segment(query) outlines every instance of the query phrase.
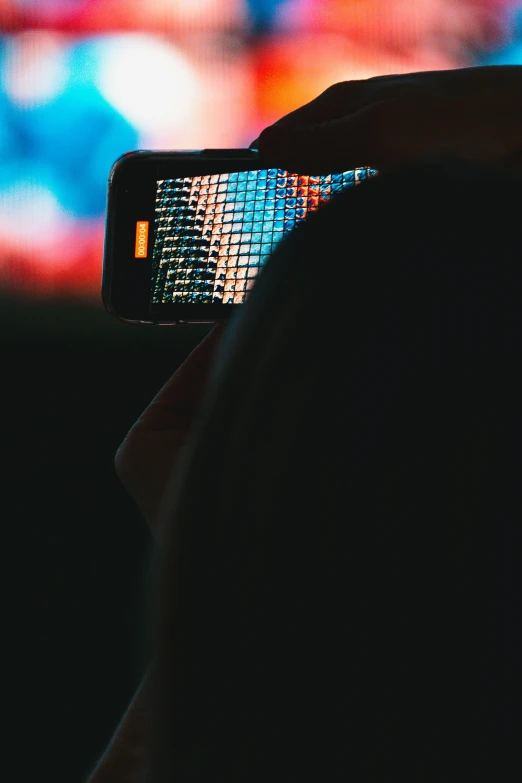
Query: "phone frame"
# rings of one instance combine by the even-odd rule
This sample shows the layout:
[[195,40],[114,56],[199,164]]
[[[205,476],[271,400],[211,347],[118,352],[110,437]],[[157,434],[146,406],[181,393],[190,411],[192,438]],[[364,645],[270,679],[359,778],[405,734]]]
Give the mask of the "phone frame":
[[[151,305],[150,298],[156,187],[156,180],[193,176],[246,171],[269,168],[257,151],[250,149],[202,149],[204,150],[163,151],[135,150],[121,155],[111,167],[108,183],[102,280],[102,300],[107,310],[120,321],[136,324],[172,325],[186,323],[211,323],[227,320],[240,304],[187,304],[179,303],[158,305],[158,311]],[[134,251],[137,221],[149,221],[149,240],[147,258],[135,258]]]

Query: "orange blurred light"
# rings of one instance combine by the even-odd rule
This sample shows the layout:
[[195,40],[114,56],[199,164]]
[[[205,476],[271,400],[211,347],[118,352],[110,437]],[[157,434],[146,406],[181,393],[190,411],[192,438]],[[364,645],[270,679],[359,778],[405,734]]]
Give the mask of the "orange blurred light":
[[290,36],[274,37],[260,45],[254,52],[254,69],[256,96],[256,107],[260,126],[258,130],[315,98],[328,87],[340,81],[368,78],[384,74],[451,68],[455,65],[449,57],[434,53],[411,55],[395,53],[369,46],[367,41],[356,42],[342,35],[322,33],[313,34],[303,33]]

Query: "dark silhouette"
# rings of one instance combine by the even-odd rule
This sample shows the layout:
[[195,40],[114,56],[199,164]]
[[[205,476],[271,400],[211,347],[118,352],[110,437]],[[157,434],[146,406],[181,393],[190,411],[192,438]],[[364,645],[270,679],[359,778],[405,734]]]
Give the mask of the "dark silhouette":
[[303,223],[275,251],[238,316],[228,325],[203,408],[178,475],[156,559],[152,565],[151,631],[152,679],[149,732],[152,766],[148,783],[236,781],[451,781],[500,780],[520,774],[522,567],[521,441],[522,271],[519,235],[521,178],[457,160],[418,163],[391,170],[342,194]]

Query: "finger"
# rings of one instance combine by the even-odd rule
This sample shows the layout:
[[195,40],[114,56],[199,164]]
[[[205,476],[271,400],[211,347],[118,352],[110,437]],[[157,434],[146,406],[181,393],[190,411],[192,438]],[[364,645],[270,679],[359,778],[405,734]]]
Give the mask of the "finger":
[[373,100],[372,78],[367,80],[355,80],[337,83],[330,86],[314,99],[277,120],[274,126],[293,126],[303,124],[310,124],[339,118],[345,114],[362,108]]
[[[418,102],[426,99],[433,90],[437,91],[447,81],[444,72],[434,71],[418,73],[393,74],[337,83],[333,85],[307,104],[286,115],[263,131],[255,142],[262,156],[273,153],[280,154],[280,145],[287,136],[282,135],[272,150],[268,140],[272,134],[278,134],[279,130],[296,129],[300,134],[304,127],[338,121],[342,124],[346,118],[348,132],[351,127],[350,141],[355,151],[355,159],[364,160],[358,153],[358,145],[365,142],[357,138],[357,129],[360,124],[364,125],[367,118],[379,115],[380,109],[391,102],[405,104],[402,111],[412,99]],[[381,161],[381,168],[388,165],[386,154],[382,155],[380,147],[384,148],[385,127],[380,128],[374,123],[375,131],[381,131],[369,140],[371,155],[376,151],[386,162]],[[377,159],[369,164],[353,163],[348,168],[367,165],[378,167]],[[408,143],[416,141],[409,138],[412,134],[407,131],[406,136]],[[398,151],[402,147],[398,138],[396,144]],[[302,158],[299,154],[299,167]],[[278,165],[275,159],[272,165]],[[366,109],[370,115],[365,114]]]
[[377,167],[377,161],[382,157],[376,127],[378,121],[379,105],[375,104],[337,119],[308,124],[302,123],[291,126],[277,124],[264,130],[259,136],[259,152],[269,165],[293,172],[316,174],[334,173],[366,166]]
[[[371,80],[354,81],[337,83],[328,88],[311,101],[285,115],[274,123],[270,128],[284,126],[282,127],[298,126],[302,124],[310,124],[337,118],[348,112],[363,108],[365,96],[366,102],[370,99],[370,93],[374,91],[368,89],[368,85]],[[249,144],[249,148],[259,150],[259,137]]]
[[[277,128],[281,126],[286,127],[290,126],[294,127],[303,124],[309,124],[334,118],[343,113],[340,103],[340,95],[335,100],[331,94],[335,87],[341,85],[335,85],[308,103],[285,115],[267,128]],[[258,137],[250,143],[249,148],[259,149],[259,137]],[[328,99],[325,93],[331,93]],[[334,112],[334,103],[336,107]],[[266,129],[261,132],[265,133]]]
[[345,115],[358,111],[374,103],[399,97],[411,91],[417,83],[421,75],[425,91],[427,82],[432,81],[437,72],[424,72],[426,73],[393,74],[373,77],[366,79],[345,81],[336,83],[330,86],[314,99],[277,120],[272,126],[287,126],[316,123],[340,118]]

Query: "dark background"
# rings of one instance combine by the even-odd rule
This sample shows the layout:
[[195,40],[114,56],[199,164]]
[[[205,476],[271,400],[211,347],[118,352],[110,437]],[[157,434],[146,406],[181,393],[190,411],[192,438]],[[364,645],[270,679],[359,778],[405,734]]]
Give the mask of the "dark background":
[[4,704],[9,732],[4,737],[9,781],[83,782],[105,747],[144,672],[147,663],[141,642],[144,584],[153,539],[139,511],[118,481],[113,464],[114,453],[130,426],[165,381],[209,330],[209,326],[139,327],[119,323],[99,307],[73,302],[24,303],[3,299],[0,309],[0,328],[3,365],[2,421],[2,480],[6,614]]

